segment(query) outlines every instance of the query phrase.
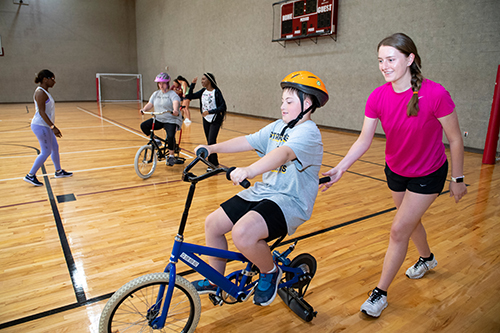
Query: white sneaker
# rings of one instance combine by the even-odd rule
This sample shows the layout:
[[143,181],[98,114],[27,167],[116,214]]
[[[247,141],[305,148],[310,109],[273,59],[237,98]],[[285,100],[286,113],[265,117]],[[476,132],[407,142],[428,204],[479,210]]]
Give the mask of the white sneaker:
[[187,125],[191,124],[192,121],[191,120],[186,118],[184,121],[185,124]]
[[363,304],[360,309],[360,311],[372,317],[376,318],[380,316],[382,311],[388,306],[387,296],[381,295],[377,290],[373,290],[370,296]]
[[431,260],[430,261],[426,261],[421,257],[420,257],[416,264],[415,264],[409,268],[406,272],[406,276],[412,279],[418,279],[424,276],[427,271],[436,267],[437,266],[437,262],[435,258],[435,257]]

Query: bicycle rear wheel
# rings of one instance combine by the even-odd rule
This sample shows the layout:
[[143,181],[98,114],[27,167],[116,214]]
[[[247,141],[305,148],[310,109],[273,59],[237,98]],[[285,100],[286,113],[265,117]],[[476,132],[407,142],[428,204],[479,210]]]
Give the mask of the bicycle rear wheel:
[[[200,318],[201,310],[201,304],[199,296],[194,287],[191,283],[182,277],[176,276],[174,289],[165,325],[162,329],[154,329],[148,324],[159,315],[159,312],[149,311],[156,303],[160,286],[165,286],[165,292],[170,282],[168,273],[154,273],[139,277],[129,282],[120,288],[111,298],[107,303],[101,315],[99,325],[99,333],[130,332],[194,332]],[[158,309],[161,311],[163,304],[163,298],[158,305]]]
[[134,167],[136,172],[138,176],[144,179],[148,178],[152,175],[155,170],[157,163],[157,156],[155,151],[151,145],[144,145],[137,151],[134,162]]

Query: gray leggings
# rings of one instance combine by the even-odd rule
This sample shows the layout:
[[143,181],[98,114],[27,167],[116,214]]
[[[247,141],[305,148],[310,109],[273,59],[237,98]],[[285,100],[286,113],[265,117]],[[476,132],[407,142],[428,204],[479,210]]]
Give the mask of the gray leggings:
[[56,171],[61,169],[58,143],[56,137],[51,129],[48,127],[37,125],[32,124],[31,128],[33,132],[36,136],[40,144],[41,149],[41,153],[37,157],[29,173],[34,176],[40,168],[50,155],[56,169]]

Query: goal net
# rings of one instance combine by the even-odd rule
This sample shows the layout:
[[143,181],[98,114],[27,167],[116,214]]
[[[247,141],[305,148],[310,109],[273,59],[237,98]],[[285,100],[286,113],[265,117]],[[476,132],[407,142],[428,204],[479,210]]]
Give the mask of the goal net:
[[136,101],[143,102],[142,87],[142,75],[140,74],[101,73],[96,73],[97,102],[125,102]]

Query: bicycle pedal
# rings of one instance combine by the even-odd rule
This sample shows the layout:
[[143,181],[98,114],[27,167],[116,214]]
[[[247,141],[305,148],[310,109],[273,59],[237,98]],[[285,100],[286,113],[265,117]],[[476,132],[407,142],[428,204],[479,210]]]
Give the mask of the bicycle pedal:
[[224,303],[223,299],[217,295],[213,294],[209,294],[209,298],[211,302],[212,302],[214,306],[222,306]]

